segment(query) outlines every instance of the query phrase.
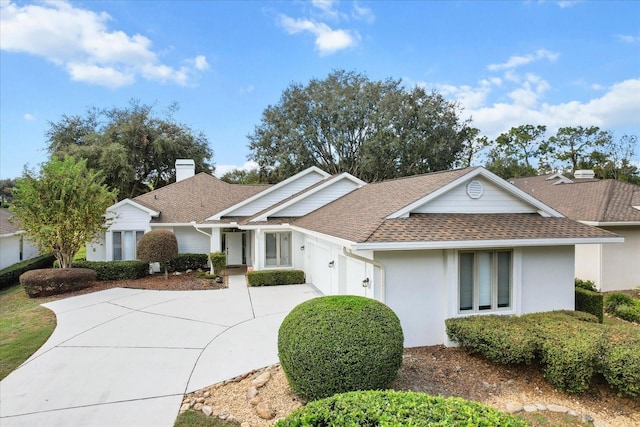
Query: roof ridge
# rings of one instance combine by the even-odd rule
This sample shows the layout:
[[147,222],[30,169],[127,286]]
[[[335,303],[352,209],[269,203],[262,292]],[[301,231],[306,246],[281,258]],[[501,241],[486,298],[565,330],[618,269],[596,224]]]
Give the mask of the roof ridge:
[[481,166],[469,166],[471,167],[458,168],[439,171],[428,172],[420,174],[415,175],[411,175],[393,178],[375,182],[367,183],[369,185],[374,185],[387,183],[397,181],[409,179],[413,179],[426,176],[438,175],[439,174],[450,173],[462,171],[467,169],[470,171],[478,168]]

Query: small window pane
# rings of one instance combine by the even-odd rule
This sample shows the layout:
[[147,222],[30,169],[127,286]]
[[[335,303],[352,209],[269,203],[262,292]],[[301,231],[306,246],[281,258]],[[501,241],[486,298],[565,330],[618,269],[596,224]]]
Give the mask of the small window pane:
[[478,282],[479,296],[478,294],[479,302],[479,310],[487,310],[492,308],[492,289],[493,279],[492,281],[493,273],[493,253],[489,252],[478,252],[477,255]]
[[124,231],[124,259],[129,261],[135,259],[135,248],[136,248],[134,240],[134,231]]
[[473,309],[473,293],[474,271],[474,253],[460,253],[460,309],[461,311]]
[[291,250],[290,233],[280,233],[280,266],[291,266]]
[[265,233],[266,253],[266,266],[277,266],[277,242],[275,233]]
[[122,233],[118,231],[119,232],[113,232],[112,237],[113,235],[113,260],[118,261],[122,260]]
[[511,260],[511,252],[498,252],[498,288],[497,292],[498,296],[498,307],[509,307],[510,305]]

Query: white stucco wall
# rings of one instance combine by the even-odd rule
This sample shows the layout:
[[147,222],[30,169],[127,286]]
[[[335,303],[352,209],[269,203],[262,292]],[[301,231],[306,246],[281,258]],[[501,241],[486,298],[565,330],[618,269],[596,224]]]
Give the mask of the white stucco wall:
[[575,277],[584,280],[592,280],[599,289],[602,277],[602,251],[604,244],[594,244],[590,245],[575,245]]
[[574,281],[574,246],[560,246],[558,247],[538,247],[522,248],[521,282],[521,308],[518,314],[565,309],[573,310],[575,306]]
[[386,266],[386,297],[385,302],[398,316],[402,326],[405,339],[404,347],[411,347],[433,345],[444,343],[445,335],[445,327],[444,322],[448,305],[445,272],[445,266],[442,249],[431,251],[412,251],[376,252],[375,258]]
[[640,285],[640,227],[602,227],[621,236],[625,239],[624,243],[618,244],[603,244],[602,247],[601,281],[599,287],[601,291],[626,290],[635,288]]
[[178,242],[179,253],[188,253],[209,254],[210,244],[211,239],[207,236],[199,232],[192,226],[186,226],[182,227],[173,227],[173,231]]
[[[30,243],[24,236],[20,234],[15,235],[0,237],[0,270],[19,262],[33,258],[38,255],[38,248]],[[20,259],[20,243],[22,239],[22,259]]]

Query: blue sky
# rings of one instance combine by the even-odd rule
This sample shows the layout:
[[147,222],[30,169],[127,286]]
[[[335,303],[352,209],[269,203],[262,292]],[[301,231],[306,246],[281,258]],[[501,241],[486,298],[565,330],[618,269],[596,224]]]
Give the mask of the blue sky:
[[30,2],[0,0],[0,178],[20,177],[25,163],[33,168],[47,159],[45,134],[51,121],[58,121],[62,115],[83,114],[87,107],[125,107],[132,98],[157,106],[158,113],[175,100],[181,105],[175,119],[205,133],[211,144],[218,173],[245,165],[249,153],[246,136],[259,124],[263,109],[278,102],[283,90],[293,82],[306,83],[312,78],[323,78],[336,69],[361,72],[373,80],[400,78],[407,87],[422,85],[460,103],[465,116],[490,139],[518,124],[545,124],[551,131],[563,126],[594,126],[613,131],[616,138],[626,134],[640,135],[640,1],[163,1],[48,1]]

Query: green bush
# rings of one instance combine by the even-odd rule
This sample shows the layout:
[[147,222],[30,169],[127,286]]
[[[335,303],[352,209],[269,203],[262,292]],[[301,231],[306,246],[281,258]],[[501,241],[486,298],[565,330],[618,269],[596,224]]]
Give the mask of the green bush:
[[48,268],[52,267],[55,257],[51,254],[43,255],[24,261],[12,265],[1,270],[0,271],[0,290],[7,288],[19,283],[19,277],[24,273],[30,270]]
[[145,277],[149,275],[149,264],[143,261],[82,261],[74,261],[73,266],[75,268],[87,268],[96,271],[97,275],[97,280],[101,281],[118,280],[133,280]]
[[284,419],[277,422],[275,427],[314,427],[335,426],[348,427],[371,426],[433,426],[522,427],[530,425],[526,422],[482,404],[454,397],[437,397],[418,392],[386,390],[384,391],[357,391],[335,395],[324,399],[312,402],[292,412]]
[[607,340],[603,347],[603,353],[601,359],[602,371],[603,375],[607,381],[619,394],[634,397],[640,396],[640,329],[636,328],[630,328],[612,327],[607,334]]
[[168,262],[168,267],[170,271],[178,271],[195,270],[207,268],[208,258],[207,254],[184,253],[176,255],[176,257]]
[[536,351],[539,346],[536,334],[532,334],[525,323],[507,316],[491,315],[482,317],[482,321],[478,321],[476,316],[471,317],[448,319],[445,322],[449,338],[457,343],[470,353],[479,353],[491,361],[503,364],[531,363],[535,357]]
[[[464,318],[446,319],[448,337],[459,343],[465,351],[479,353],[491,360],[501,363],[511,363],[533,353],[540,364],[547,380],[558,388],[573,393],[577,393],[585,391],[594,375],[602,373],[611,386],[621,394],[637,396],[640,390],[640,331],[631,325],[605,325],[597,323],[597,318],[591,314],[579,312],[557,311],[544,313],[536,313],[515,317],[504,316],[504,320],[499,320],[492,316],[475,316]],[[535,348],[521,346],[523,342],[535,343]],[[514,355],[500,355],[497,349]],[[517,343],[510,349],[510,342]],[[538,337],[528,341],[526,337]]]
[[606,296],[604,302],[604,307],[607,312],[622,319],[632,322],[640,322],[640,301],[636,300],[630,296],[625,294],[615,292],[617,293],[611,293]]
[[580,288],[586,290],[594,292],[598,292],[593,281],[589,280],[584,280],[576,278],[574,282],[576,288]]
[[590,313],[594,315],[598,318],[599,323],[603,323],[603,303],[604,299],[602,294],[597,292],[578,287],[575,287],[575,309],[578,311]]
[[138,243],[137,250],[137,255],[140,260],[150,263],[158,262],[164,266],[165,278],[168,278],[168,262],[175,258],[178,254],[178,244],[176,236],[172,231],[163,229],[153,230],[143,235]]
[[220,275],[226,266],[226,254],[219,252],[214,252],[209,254],[209,258],[213,267],[214,272],[216,275]]
[[279,359],[290,385],[295,392],[308,399],[317,399],[330,396],[337,393],[358,390],[385,389],[395,377],[402,362],[403,346],[403,335],[399,319],[389,307],[373,299],[355,296],[327,296],[313,299],[299,304],[284,319],[279,329],[278,340]]
[[580,324],[574,321],[567,321],[563,322],[549,322],[540,332],[542,343],[540,350],[540,359],[545,378],[558,389],[567,391],[571,393],[582,393],[588,389],[592,378],[597,371],[597,365],[599,356],[602,352],[604,341],[604,330],[596,325]]
[[92,282],[96,280],[96,271],[89,269],[78,268],[64,269],[39,269],[27,271],[20,276],[20,283],[24,288],[28,296],[32,298],[54,295],[80,290],[90,286]]
[[250,272],[246,274],[248,286],[263,286],[280,285],[301,284],[305,283],[305,275],[303,270],[263,270]]

